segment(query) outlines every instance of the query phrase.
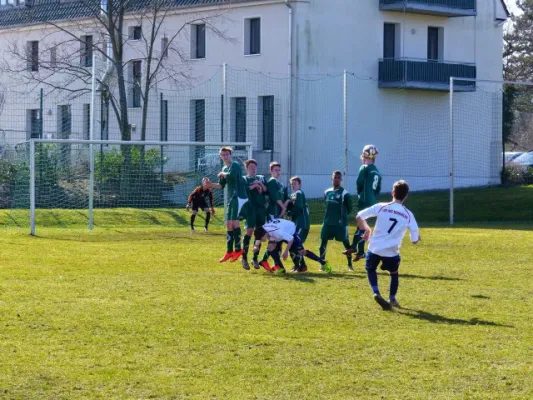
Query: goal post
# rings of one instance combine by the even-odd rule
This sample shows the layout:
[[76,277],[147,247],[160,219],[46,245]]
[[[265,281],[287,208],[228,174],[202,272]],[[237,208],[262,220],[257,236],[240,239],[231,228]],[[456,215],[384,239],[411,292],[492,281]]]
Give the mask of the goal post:
[[[188,195],[201,181],[205,175],[215,182],[222,166],[218,153],[220,147],[229,146],[234,149],[234,160],[242,165],[245,160],[253,157],[252,142],[187,142],[52,139],[30,139],[29,144],[29,201],[31,234],[35,236],[36,226],[36,212],[40,209],[69,209],[88,210],[88,230],[94,227],[94,208],[170,208],[185,207]],[[227,194],[215,191],[215,205],[227,204]]]

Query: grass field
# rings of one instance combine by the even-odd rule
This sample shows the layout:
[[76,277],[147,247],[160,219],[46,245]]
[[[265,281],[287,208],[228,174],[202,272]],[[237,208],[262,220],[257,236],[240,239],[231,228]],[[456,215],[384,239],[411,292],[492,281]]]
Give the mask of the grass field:
[[[423,242],[416,246],[404,243],[398,299],[403,308],[385,313],[373,302],[362,264],[357,265],[355,273],[347,272],[340,244],[330,243],[328,258],[335,269],[331,276],[318,272],[315,264],[307,275],[275,276],[262,271],[243,271],[239,264],[217,264],[216,259],[224,252],[224,231],[219,225],[209,234],[190,234],[183,222],[185,212],[167,212],[168,222],[138,228],[139,214],[131,210],[101,212],[110,220],[121,220],[119,225],[90,232],[81,228],[53,228],[44,226],[69,226],[77,211],[53,211],[49,220],[43,219],[37,237],[29,237],[26,229],[3,229],[0,240],[0,399],[180,399],[185,398],[256,399],[529,399],[533,398],[532,264],[530,247],[533,240],[528,208],[520,221],[516,207],[500,206],[485,196],[486,213],[509,222],[465,224],[450,229],[422,216],[433,215],[412,197],[410,207],[418,207]],[[319,227],[314,225],[307,245],[316,250]],[[145,212],[141,218],[163,218],[164,210]],[[382,292],[388,293],[388,275],[379,275]],[[531,203],[531,189],[525,189],[520,205]],[[465,207],[480,208],[479,200]]]

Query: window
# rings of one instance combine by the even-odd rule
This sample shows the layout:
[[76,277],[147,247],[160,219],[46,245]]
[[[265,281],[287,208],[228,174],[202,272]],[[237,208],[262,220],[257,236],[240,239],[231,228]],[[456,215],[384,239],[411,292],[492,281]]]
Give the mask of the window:
[[397,45],[397,37],[396,32],[397,28],[397,24],[389,23],[384,23],[384,30],[383,53],[383,59],[394,59],[398,55],[396,51]]
[[129,36],[131,40],[141,40],[142,36],[142,27],[140,26],[132,26],[134,27],[129,27]]
[[246,142],[246,97],[239,97],[235,99],[235,119],[234,123],[235,129],[235,142]]
[[262,108],[262,130],[263,146],[263,150],[274,150],[274,96],[261,96]]
[[436,27],[428,27],[427,57],[428,60],[433,61],[443,60],[443,29]]
[[41,138],[41,128],[40,109],[31,109],[27,111],[27,136],[30,138]]
[[84,67],[92,67],[93,51],[93,36],[91,35],[81,36],[81,59],[80,64]]
[[83,139],[87,140],[90,139],[91,121],[91,117],[90,104],[83,104],[83,128],[82,126],[83,132]]
[[197,24],[195,25],[191,25],[191,59],[202,59],[206,57],[206,31],[205,24]]
[[37,72],[39,69],[39,42],[37,41],[30,41],[28,42],[27,43],[27,54],[28,70],[32,72]]
[[161,104],[160,105],[161,114],[160,115],[160,141],[168,141],[168,100],[160,100]]
[[251,18],[245,20],[245,55],[256,55],[260,54],[261,48],[261,40],[260,36],[261,30],[261,22],[260,18]]
[[131,107],[136,108],[141,107],[141,89],[142,67],[142,60],[133,60],[131,65],[132,65],[131,69],[132,83],[132,98]]
[[168,56],[168,51],[169,41],[167,37],[163,37],[161,40],[161,57],[163,58],[167,58]]
[[71,111],[71,105],[60,105],[56,107],[58,112],[57,115],[57,130],[59,139],[67,139],[70,137],[72,124]]
[[57,49],[58,48],[54,47],[50,49],[50,67],[52,68],[56,68],[57,66]]
[[201,99],[199,100],[193,100],[194,108],[194,141],[199,142],[205,142],[205,100]]

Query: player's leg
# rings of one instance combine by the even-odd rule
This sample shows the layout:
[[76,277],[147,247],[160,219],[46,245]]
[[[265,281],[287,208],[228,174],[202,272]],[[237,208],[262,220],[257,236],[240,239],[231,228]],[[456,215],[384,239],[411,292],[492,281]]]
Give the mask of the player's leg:
[[240,220],[244,218],[244,211],[249,200],[236,197],[236,207],[233,209],[234,213],[232,216],[234,244],[235,248],[233,255],[230,262],[235,262],[244,252],[241,246],[241,235]]
[[211,214],[210,209],[206,206],[204,209],[205,213],[206,213],[204,229],[204,232],[208,232],[208,227],[210,222]]
[[190,220],[190,224],[191,232],[195,232],[195,229],[194,225],[196,217],[196,216],[198,213],[198,208],[193,204],[192,212],[191,215]]
[[327,246],[331,236],[330,234],[330,230],[328,226],[322,225],[320,237],[319,256],[320,258],[324,259],[326,258]]
[[227,207],[225,211],[226,229],[226,239],[227,249],[226,254],[218,261],[224,262],[234,257],[235,232],[235,222],[237,222],[237,226],[239,226],[237,218],[238,205],[236,197],[232,197],[228,203]]
[[244,269],[249,270],[250,268],[248,262],[248,255],[251,238],[253,234],[255,227],[255,214],[251,202],[247,202],[243,210],[243,214],[245,217],[245,234],[243,240],[243,253],[241,262]]
[[275,263],[275,265],[272,270],[274,272],[281,273],[285,273],[285,269],[283,263],[281,259],[281,242],[276,243],[274,242],[270,242],[268,246],[268,248],[269,252],[273,259]]
[[368,280],[374,294],[374,300],[385,310],[389,310],[391,307],[389,303],[381,296],[378,285],[377,267],[381,261],[381,257],[369,251],[366,256],[366,268]]
[[399,255],[394,257],[385,257],[384,256],[381,269],[388,271],[390,275],[390,283],[389,304],[394,307],[400,307],[396,297],[399,285],[399,269],[401,258]]
[[[309,228],[304,229],[302,228],[297,228],[298,235],[300,238],[302,242],[302,246],[304,245],[309,233]],[[307,271],[307,267],[305,259],[305,257],[301,257],[300,263],[299,267],[298,272],[305,272]]]
[[[351,247],[349,239],[348,227],[347,226],[345,227],[340,227],[338,228],[336,233],[335,240],[343,243],[345,249],[345,253],[348,253],[347,252]],[[350,254],[346,254],[347,264],[348,270],[353,271],[352,260],[352,259]]]

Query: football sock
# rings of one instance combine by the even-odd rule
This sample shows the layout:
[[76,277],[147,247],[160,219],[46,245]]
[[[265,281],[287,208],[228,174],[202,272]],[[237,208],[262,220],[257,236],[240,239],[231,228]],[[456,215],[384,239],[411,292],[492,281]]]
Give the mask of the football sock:
[[251,238],[252,237],[247,234],[245,234],[243,240],[243,247],[244,251],[243,256],[244,259],[247,259]]
[[194,229],[194,224],[196,216],[195,214],[192,214],[190,218],[190,223],[191,229]]
[[[347,237],[343,242],[345,249],[349,249],[350,247],[349,239]],[[346,257],[348,266],[352,267],[352,259],[351,255],[347,255]]]
[[398,290],[399,284],[399,274],[397,273],[395,273],[390,275],[391,280],[390,283],[390,296],[391,298],[395,298],[396,295]]
[[[359,249],[360,244],[359,243],[362,239],[363,233],[364,235],[364,230],[358,229],[357,229],[354,234],[352,244],[351,246],[353,249],[358,251]],[[363,246],[364,249],[364,242],[362,242]]]
[[376,294],[380,294],[378,287],[378,278],[377,274],[376,269],[370,269],[366,268],[369,283],[375,295]]
[[321,243],[319,249],[320,258],[325,259],[326,256],[327,246],[328,241],[326,240],[321,240]]
[[206,213],[205,227],[207,230],[210,221],[211,213],[209,212]]
[[261,247],[261,245],[257,246],[259,247],[259,250],[256,252],[254,252],[253,259],[254,261],[258,261],[258,258]]
[[267,261],[270,256],[270,253],[268,249],[266,250],[265,251],[265,252],[263,256],[262,261]]
[[229,252],[229,253],[233,252],[234,238],[234,232],[232,231],[227,231],[227,252]]
[[270,253],[275,263],[275,265],[279,266],[283,268],[284,268],[284,266],[281,260],[280,253],[279,251],[275,251],[271,253]]
[[321,265],[325,265],[326,263],[326,261],[322,258],[317,256],[316,254],[309,250],[306,250],[306,252],[305,256],[315,261],[320,263]]
[[238,251],[242,250],[241,249],[241,227],[234,229],[233,233],[234,233],[235,250]]

